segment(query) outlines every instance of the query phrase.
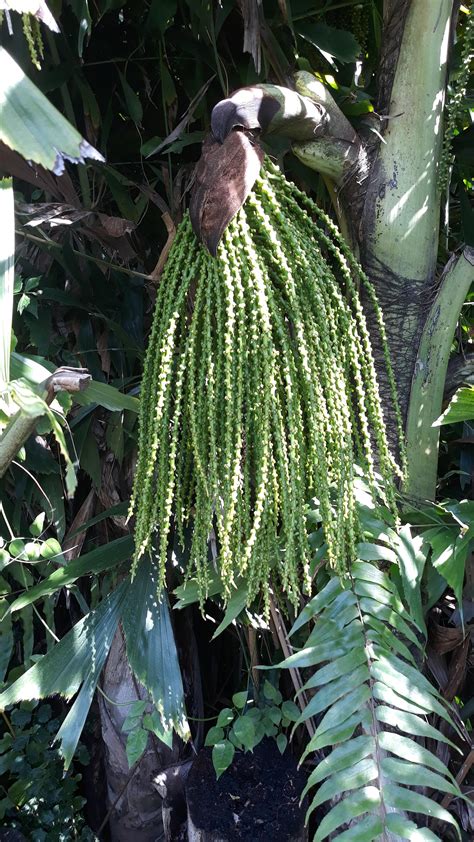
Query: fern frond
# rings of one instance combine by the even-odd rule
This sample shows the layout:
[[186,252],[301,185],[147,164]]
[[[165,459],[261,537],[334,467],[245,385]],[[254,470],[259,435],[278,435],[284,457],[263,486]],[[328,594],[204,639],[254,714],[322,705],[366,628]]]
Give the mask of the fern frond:
[[[334,577],[304,608],[289,634],[294,633],[311,621],[312,627],[304,647],[282,662],[281,667],[317,668],[302,689],[315,691],[294,727],[315,716],[319,724],[300,761],[313,752],[330,747],[332,752],[319,763],[309,777],[303,796],[317,786],[308,810],[306,820],[319,805],[330,801],[334,805],[320,822],[313,842],[321,842],[340,829],[336,839],[366,842],[375,839],[441,840],[432,831],[407,818],[406,813],[435,818],[459,828],[452,816],[424,791],[436,791],[462,797],[459,787],[446,766],[414,738],[432,738],[455,745],[425,718],[433,713],[455,728],[444,700],[418,669],[409,648],[421,650],[421,632],[404,605],[395,586],[385,574],[368,562],[357,561],[344,578]],[[424,790],[414,792],[413,785]]]

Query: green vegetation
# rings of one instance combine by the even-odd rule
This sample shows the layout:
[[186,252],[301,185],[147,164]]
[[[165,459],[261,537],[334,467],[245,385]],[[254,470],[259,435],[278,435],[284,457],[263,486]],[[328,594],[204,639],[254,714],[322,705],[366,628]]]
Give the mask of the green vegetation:
[[[66,2],[49,4],[7,3],[0,13],[0,594],[0,823],[34,840],[92,839],[133,826],[135,842],[156,827],[162,804],[150,782],[171,766],[176,779],[200,749],[210,752],[221,785],[237,751],[250,763],[252,750],[268,738],[300,761],[306,774],[310,838],[468,841],[472,836],[472,631],[474,512],[472,500],[474,218],[472,208],[472,5],[418,0],[203,2],[199,0]],[[222,140],[243,131],[265,161],[246,202],[227,225],[215,258],[195,238],[188,211],[195,163],[211,126]],[[212,195],[218,206],[230,183],[216,167]],[[107,783],[107,805],[90,798],[91,781]]]

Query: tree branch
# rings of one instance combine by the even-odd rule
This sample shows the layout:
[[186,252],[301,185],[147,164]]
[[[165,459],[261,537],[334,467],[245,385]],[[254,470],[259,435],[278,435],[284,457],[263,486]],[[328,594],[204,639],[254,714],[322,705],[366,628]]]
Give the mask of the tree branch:
[[[20,409],[11,419],[0,438],[0,478],[4,476],[8,468],[20,449],[25,443],[34,430],[38,420],[38,415],[28,415]],[[60,367],[54,373],[39,385],[39,396],[49,405],[53,400],[56,392],[64,390],[71,393],[83,391],[91,380],[91,376],[86,369],[78,368]]]

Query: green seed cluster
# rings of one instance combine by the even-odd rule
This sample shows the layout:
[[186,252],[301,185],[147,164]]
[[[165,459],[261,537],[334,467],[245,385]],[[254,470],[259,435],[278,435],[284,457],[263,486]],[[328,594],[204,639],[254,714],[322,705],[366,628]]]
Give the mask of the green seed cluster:
[[28,45],[31,60],[34,66],[39,70],[41,69],[41,61],[44,57],[44,46],[39,21],[35,16],[25,12],[22,16],[23,31]]
[[[316,496],[325,530],[329,563],[340,571],[354,556],[359,533],[353,490],[354,462],[363,461],[369,481],[375,486],[375,466],[387,483],[387,502],[394,507],[393,473],[398,469],[387,442],[369,336],[355,280],[368,286],[386,348],[383,321],[372,290],[332,221],[267,159],[251,194],[226,231],[215,259],[195,239],[188,216],[181,223],[160,283],[142,385],[138,460],[131,509],[136,515],[136,565],[144,551],[154,551],[158,559],[160,584],[164,581],[171,531],[184,543],[186,532],[191,535],[187,573],[197,576],[202,602],[208,591],[210,539],[217,542],[217,562],[228,599],[238,577],[246,577],[249,603],[259,592],[268,600],[271,577],[296,603],[303,587],[311,585],[305,520],[309,498]],[[393,398],[397,402],[387,351]]]
[[441,191],[446,190],[449,184],[451,170],[454,160],[454,155],[452,149],[453,138],[457,133],[459,120],[465,107],[465,101],[470,74],[472,70],[472,63],[474,55],[474,16],[471,10],[465,25],[463,39],[460,70],[453,84],[447,107],[446,123],[438,175],[438,184]]

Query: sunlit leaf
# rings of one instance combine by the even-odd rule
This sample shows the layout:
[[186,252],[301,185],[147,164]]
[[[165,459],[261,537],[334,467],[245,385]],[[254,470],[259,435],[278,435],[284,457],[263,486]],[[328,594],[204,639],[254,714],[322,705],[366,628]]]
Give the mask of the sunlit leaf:
[[14,212],[14,201],[12,180],[7,178],[0,178],[0,221],[2,228],[2,235],[0,239],[0,391],[4,390],[10,379],[10,355],[14,284],[15,227]]
[[0,140],[13,150],[20,153],[26,160],[36,162],[60,176],[64,170],[65,161],[83,164],[88,157],[103,162],[103,156],[89,144],[28,78],[19,66],[4,48],[0,46],[0,78],[2,105],[2,119],[0,129]]
[[155,569],[148,558],[142,559],[132,583],[129,587],[122,617],[128,658],[134,674],[149,692],[154,703],[162,718],[163,730],[174,729],[184,740],[190,737],[190,731],[186,716],[184,702],[184,691],[176,646],[171,622],[167,595],[163,592],[160,600],[157,594],[157,582]]
[[447,408],[443,413],[433,424],[433,426],[439,426],[447,424],[451,424],[474,419],[474,386],[461,386],[454,395]]

